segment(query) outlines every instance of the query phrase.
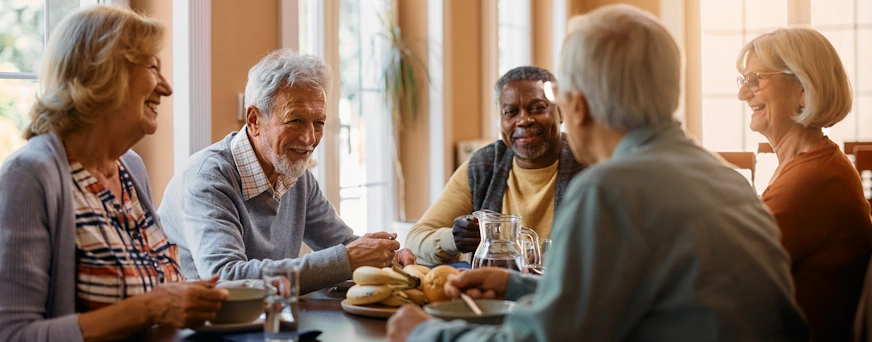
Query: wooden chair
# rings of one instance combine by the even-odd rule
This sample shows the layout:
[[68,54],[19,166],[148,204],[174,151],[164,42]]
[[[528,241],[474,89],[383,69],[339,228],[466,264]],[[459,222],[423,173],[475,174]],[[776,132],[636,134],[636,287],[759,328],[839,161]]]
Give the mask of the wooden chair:
[[[872,171],[872,145],[855,145],[852,151],[855,156],[855,166],[862,177],[863,171]],[[872,198],[870,198],[870,205],[872,205]],[[872,189],[868,190],[872,191]]]
[[854,154],[855,148],[859,146],[872,146],[872,142],[845,142],[844,145],[844,153],[848,155]]
[[751,183],[753,187],[755,179],[756,162],[756,158],[755,153],[751,152],[718,152],[719,155],[726,161],[734,166],[739,169],[745,169],[750,170],[751,174]]
[[767,142],[762,142],[758,143],[758,148],[757,152],[758,154],[763,153],[774,153],[774,150],[772,146]]

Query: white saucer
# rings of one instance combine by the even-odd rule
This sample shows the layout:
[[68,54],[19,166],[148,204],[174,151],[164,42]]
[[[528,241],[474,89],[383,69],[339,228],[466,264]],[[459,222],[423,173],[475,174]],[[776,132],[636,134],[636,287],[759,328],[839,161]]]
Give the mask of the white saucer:
[[260,329],[262,329],[265,318],[263,314],[259,318],[252,322],[244,323],[213,324],[207,321],[203,326],[193,329],[195,331],[199,333],[219,333],[230,332],[253,331]]

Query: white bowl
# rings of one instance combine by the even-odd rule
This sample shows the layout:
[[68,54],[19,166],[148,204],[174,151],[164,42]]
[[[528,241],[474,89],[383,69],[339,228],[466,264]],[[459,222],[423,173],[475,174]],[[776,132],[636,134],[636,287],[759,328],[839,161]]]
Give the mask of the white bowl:
[[229,293],[227,300],[223,302],[214,319],[209,321],[212,324],[250,323],[257,319],[264,311],[264,290],[259,288],[236,287],[238,288],[226,288]]
[[480,324],[488,324],[495,325],[502,324],[504,317],[516,307],[516,303],[512,301],[502,300],[476,299],[475,301],[482,311],[482,315],[477,315],[461,300],[446,301],[431,303],[424,306],[424,310],[428,313],[440,319],[447,320],[462,319],[471,323]]

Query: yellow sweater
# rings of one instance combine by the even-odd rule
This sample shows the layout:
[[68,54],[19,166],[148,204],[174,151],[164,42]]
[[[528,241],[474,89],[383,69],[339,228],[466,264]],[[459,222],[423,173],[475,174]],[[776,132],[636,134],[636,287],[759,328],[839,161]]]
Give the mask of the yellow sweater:
[[[455,219],[460,216],[472,214],[472,196],[468,178],[468,162],[464,162],[452,175],[439,198],[411,229],[406,241],[406,246],[416,254],[419,263],[425,265],[436,265],[464,260],[455,246],[451,230]],[[503,198],[502,213],[522,215],[522,225],[536,231],[541,239],[549,238],[552,225],[558,162],[542,169],[522,169],[513,160],[513,166],[508,176],[506,189]]]

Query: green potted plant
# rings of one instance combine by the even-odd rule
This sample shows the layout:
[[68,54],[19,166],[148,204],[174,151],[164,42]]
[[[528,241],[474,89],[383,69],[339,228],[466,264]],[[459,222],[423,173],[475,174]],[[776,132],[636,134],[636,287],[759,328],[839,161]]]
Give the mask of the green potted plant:
[[400,28],[397,23],[395,15],[395,1],[385,17],[379,17],[385,28],[383,36],[389,43],[382,67],[384,94],[384,100],[388,108],[393,131],[392,141],[393,151],[392,155],[397,189],[398,217],[400,221],[405,221],[404,177],[399,156],[400,151],[398,141],[405,122],[413,122],[417,120],[419,98],[416,72],[423,72],[425,80],[429,83],[429,77],[425,64],[410,48],[411,43],[402,37]]

